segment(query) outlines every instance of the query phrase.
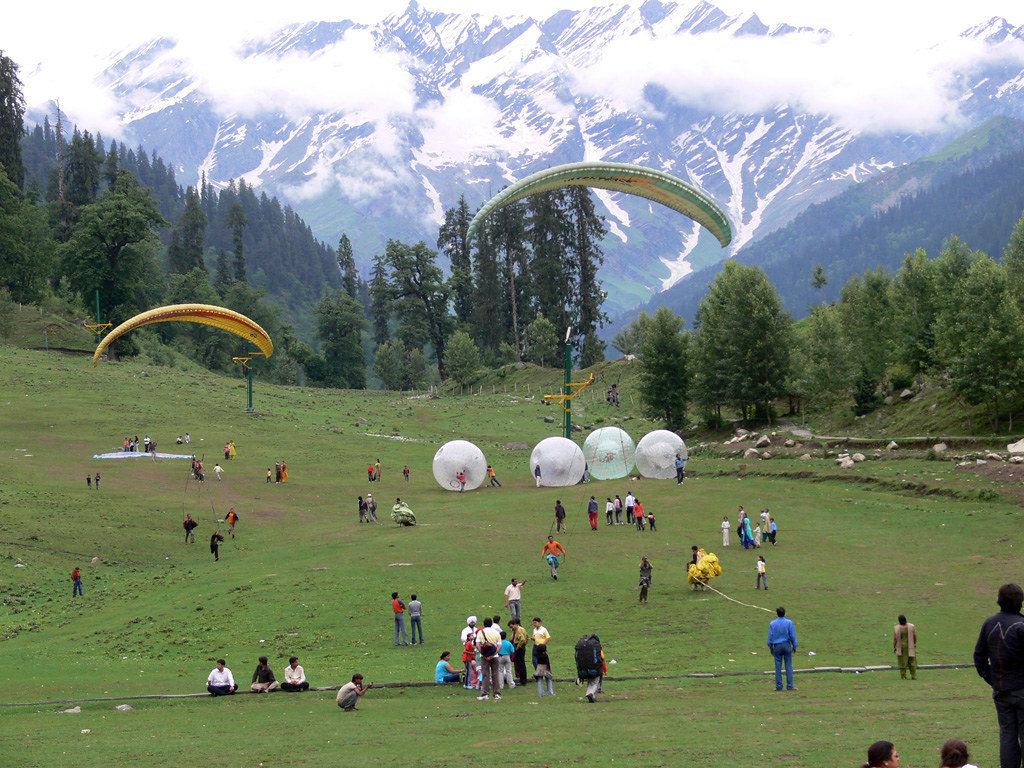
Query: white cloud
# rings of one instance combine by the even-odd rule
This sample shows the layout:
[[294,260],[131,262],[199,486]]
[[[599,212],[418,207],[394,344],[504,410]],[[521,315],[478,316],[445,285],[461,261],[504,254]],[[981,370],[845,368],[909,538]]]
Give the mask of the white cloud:
[[664,87],[678,102],[715,112],[768,110],[781,103],[812,113],[828,113],[850,130],[930,130],[958,121],[957,103],[949,88],[954,73],[991,56],[1014,57],[1024,63],[1024,45],[1017,43],[989,49],[976,40],[956,39],[932,48],[917,50],[890,43],[881,46],[850,36],[821,37],[816,32],[782,37],[734,37],[722,34],[653,39],[645,34],[617,40],[604,48],[596,64],[573,73],[580,88],[587,93],[612,99],[620,108],[652,111],[643,94],[648,83]]

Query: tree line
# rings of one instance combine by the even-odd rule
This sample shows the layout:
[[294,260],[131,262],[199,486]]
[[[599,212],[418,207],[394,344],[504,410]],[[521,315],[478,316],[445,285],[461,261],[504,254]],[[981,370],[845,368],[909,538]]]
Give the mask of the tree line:
[[[929,256],[923,248],[907,254],[895,275],[880,267],[850,278],[841,289],[840,300],[812,305],[809,317],[797,325],[782,305],[778,291],[761,268],[728,261],[701,299],[692,330],[684,329],[684,320],[666,307],[659,308],[653,316],[643,313],[612,340],[617,351],[638,356],[641,368],[639,391],[646,412],[677,430],[687,429],[692,417],[710,426],[720,426],[727,418],[771,420],[776,402],[788,400],[794,411],[808,406],[822,410],[849,408],[858,416],[879,408],[886,394],[925,382],[944,388],[963,406],[970,424],[972,407],[981,406],[992,431],[1013,430],[1013,415],[1024,400],[1024,220],[1021,216],[999,262],[952,235],[936,257]],[[818,265],[807,282],[819,291],[828,283],[827,273]]]

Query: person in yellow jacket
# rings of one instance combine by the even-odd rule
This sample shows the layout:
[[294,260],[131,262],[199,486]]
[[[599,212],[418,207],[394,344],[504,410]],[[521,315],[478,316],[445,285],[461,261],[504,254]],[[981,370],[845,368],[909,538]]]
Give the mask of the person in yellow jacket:
[[907,679],[908,669],[912,680],[916,679],[917,670],[916,649],[916,630],[914,624],[908,623],[905,615],[900,614],[898,618],[898,623],[894,627],[894,652],[897,657],[901,679]]

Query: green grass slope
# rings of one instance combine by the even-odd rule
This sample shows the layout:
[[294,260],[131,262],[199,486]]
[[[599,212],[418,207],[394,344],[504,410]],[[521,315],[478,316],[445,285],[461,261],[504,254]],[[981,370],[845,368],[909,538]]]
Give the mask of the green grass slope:
[[[1008,488],[942,463],[910,459],[868,462],[839,477],[831,460],[780,456],[741,476],[736,457],[696,449],[686,485],[649,480],[597,482],[565,489],[534,488],[525,451],[505,451],[508,440],[533,443],[560,430],[534,388],[439,397],[256,386],[257,415],[243,414],[244,384],[238,380],[126,362],[91,367],[87,359],[0,346],[0,591],[4,603],[0,618],[0,704],[201,691],[214,660],[222,655],[244,686],[259,654],[267,654],[280,678],[287,655],[298,654],[313,685],[340,685],[356,670],[377,682],[428,681],[441,650],[458,651],[458,635],[467,614],[507,616],[501,594],[511,575],[525,580],[524,614],[540,616],[553,635],[552,662],[556,677],[573,676],[572,645],[584,633],[599,632],[611,666],[602,699],[590,706],[572,683],[559,683],[555,699],[539,699],[533,685],[486,704],[459,687],[371,690],[356,713],[340,713],[330,693],[133,702],[134,711],[118,712],[113,701],[83,703],[81,714],[60,714],[62,706],[0,707],[0,766],[237,765],[453,766],[498,758],[526,766],[592,764],[655,767],[693,760],[714,768],[780,759],[793,766],[857,764],[876,738],[894,738],[907,765],[928,765],[947,736],[966,738],[979,764],[996,763],[997,738],[989,691],[971,670],[924,671],[913,685],[891,672],[801,675],[795,694],[774,694],[771,679],[759,677],[677,678],[687,672],[762,672],[771,666],[764,638],[775,605],[785,604],[801,636],[797,667],[891,664],[891,626],[901,611],[918,625],[920,663],[968,663],[977,628],[994,606],[995,588],[1020,574],[1012,527],[1019,509]],[[484,449],[504,487],[461,494],[443,491],[431,476],[431,459],[443,441],[470,438]],[[753,512],[767,505],[780,524],[779,547],[765,549],[772,595],[753,590],[755,553],[720,546],[719,521],[741,504]],[[150,436],[167,452],[186,430],[209,468],[220,459],[225,480],[189,483],[187,460],[94,460],[129,435]],[[585,502],[631,489],[658,515],[658,533],[585,525]],[[425,646],[393,646],[390,592],[418,593],[425,606]],[[540,556],[556,498],[569,510],[568,556],[555,583]],[[692,543],[718,553],[725,571],[713,585],[728,597],[688,589],[684,569]],[[628,405],[613,414],[594,387],[577,405],[581,422],[622,423],[636,440],[650,428]],[[208,538],[231,506],[241,514],[237,538],[223,543],[219,563],[209,554]],[[636,604],[637,565],[643,553],[656,565],[650,605]],[[396,495],[410,502],[422,525],[398,529],[385,513]],[[359,525],[354,499],[370,490],[381,504],[381,525]],[[288,484],[265,484],[265,469],[280,457],[290,466]],[[185,546],[180,522],[187,511],[200,521],[196,543]],[[85,596],[72,600],[69,573],[76,564],[83,569]],[[954,491],[944,495],[903,489],[908,478]],[[367,484],[365,466],[380,457],[383,482]],[[235,439],[239,456],[223,463],[223,444]],[[87,489],[84,476],[101,471],[101,489]]]

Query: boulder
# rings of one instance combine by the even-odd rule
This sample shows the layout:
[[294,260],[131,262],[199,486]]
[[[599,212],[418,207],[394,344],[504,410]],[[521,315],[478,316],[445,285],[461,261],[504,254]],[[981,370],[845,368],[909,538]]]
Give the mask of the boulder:
[[766,447],[771,445],[771,439],[766,435],[761,435],[755,443],[755,447],[760,448]]
[[81,706],[77,706],[63,710],[63,713],[76,714],[81,712]]
[[891,405],[894,401],[894,397],[891,395],[889,395],[884,398],[883,403],[887,406]]
[[581,432],[584,430],[583,429],[580,425],[576,423],[572,423],[571,428],[573,433],[574,432]]
[[756,459],[760,457],[760,453],[757,449],[753,448],[749,448],[743,453],[743,458],[749,460]]
[[746,436],[750,434],[748,430],[740,428],[736,430],[735,435],[736,437],[741,438]]
[[855,467],[855,463],[851,457],[846,456],[841,459],[840,464],[840,468],[847,469]]
[[1003,461],[1002,457],[999,454],[992,452],[987,453],[985,459],[993,461]]
[[863,462],[867,459],[862,453],[854,453],[851,457],[853,461],[858,463]]
[[505,444],[505,450],[531,450],[531,446],[523,442],[513,441]]
[[545,423],[554,423],[556,419],[552,416],[544,416],[543,419]]
[[936,444],[932,448],[933,452],[940,454],[945,452],[948,448],[947,444],[941,442]]
[[894,451],[898,449],[899,448],[898,444],[894,441],[891,441],[886,447],[887,450]]
[[784,447],[791,448],[795,446],[795,441],[791,439],[787,439],[784,443]]
[[914,392],[911,389],[907,388],[900,392],[899,397],[903,400],[908,400],[914,396]]
[[1024,456],[1015,455],[1010,457],[1009,460],[1010,463],[1019,464],[1024,463]]
[[100,558],[98,556],[94,556],[91,560],[91,563],[97,563],[101,562]]
[[133,707],[128,704],[120,704],[115,707],[116,710],[121,711],[132,711]]
[[763,460],[771,459],[772,457],[771,453],[767,451],[763,451],[765,452],[762,452],[760,458]]
[[807,461],[811,460],[812,456],[808,453],[805,453],[799,457],[799,460],[803,461]]
[[1007,445],[1007,451],[1012,454],[1024,454],[1024,439],[1019,440],[1021,441]]

